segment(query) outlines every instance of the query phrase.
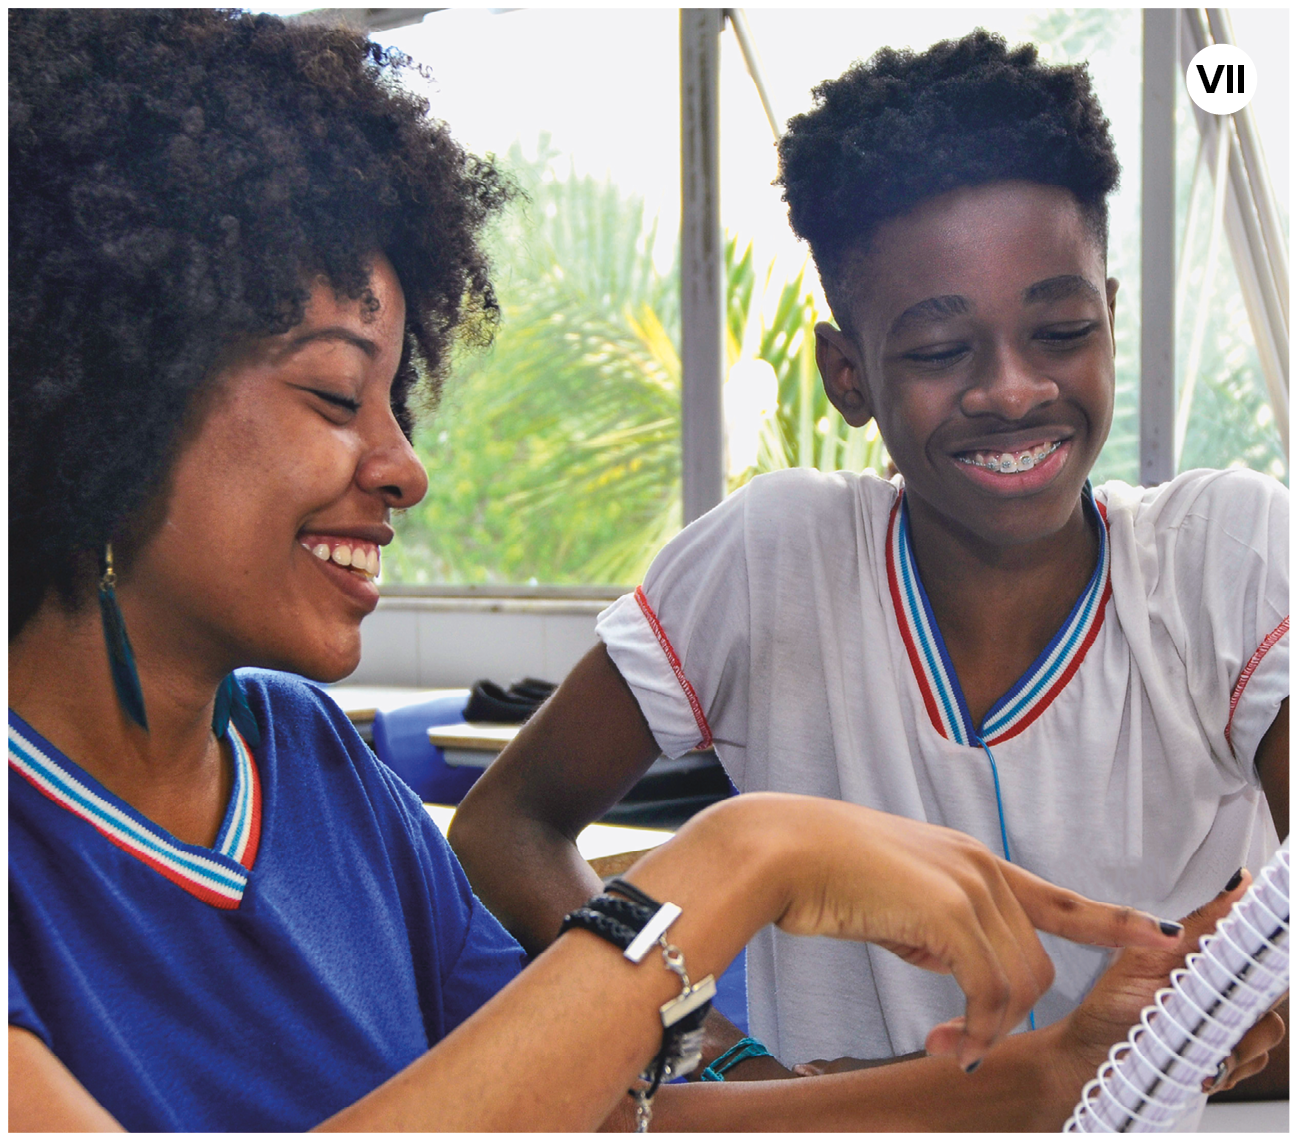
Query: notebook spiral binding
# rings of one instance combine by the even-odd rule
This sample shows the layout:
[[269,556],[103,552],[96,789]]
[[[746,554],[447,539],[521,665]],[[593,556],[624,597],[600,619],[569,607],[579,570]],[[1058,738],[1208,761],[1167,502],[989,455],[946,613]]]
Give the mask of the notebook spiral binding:
[[1124,1041],[1114,1046],[1095,1078],[1087,1084],[1063,1132],[1165,1132],[1174,1129],[1201,1094],[1204,1080],[1215,1075],[1217,1068],[1256,1020],[1289,989],[1290,849],[1286,840],[1233,909],[1186,959],[1186,966],[1171,973],[1171,985],[1159,991]]

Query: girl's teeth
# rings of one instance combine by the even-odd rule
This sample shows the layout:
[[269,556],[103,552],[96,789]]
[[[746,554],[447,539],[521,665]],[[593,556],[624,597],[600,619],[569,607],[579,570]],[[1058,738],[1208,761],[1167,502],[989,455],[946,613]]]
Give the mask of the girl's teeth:
[[377,577],[380,567],[380,557],[377,547],[367,548],[362,545],[350,546],[345,544],[330,548],[329,544],[321,542],[311,546],[303,542],[302,546],[323,561],[330,561],[342,567],[349,567],[353,570],[371,578]]

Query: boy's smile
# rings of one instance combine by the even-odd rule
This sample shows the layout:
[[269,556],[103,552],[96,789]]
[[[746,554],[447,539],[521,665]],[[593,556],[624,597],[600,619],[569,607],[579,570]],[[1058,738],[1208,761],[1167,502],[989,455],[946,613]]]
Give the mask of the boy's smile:
[[821,325],[817,352],[829,398],[852,425],[876,419],[891,456],[904,477],[917,526],[929,523],[982,547],[1016,547],[1052,536],[1079,518],[1080,491],[1110,429],[1113,394],[1113,311],[1117,282],[1104,279],[1104,250],[1073,196],[1062,188],[1024,182],[1001,182],[951,191],[881,225],[854,267],[851,316],[854,337]]

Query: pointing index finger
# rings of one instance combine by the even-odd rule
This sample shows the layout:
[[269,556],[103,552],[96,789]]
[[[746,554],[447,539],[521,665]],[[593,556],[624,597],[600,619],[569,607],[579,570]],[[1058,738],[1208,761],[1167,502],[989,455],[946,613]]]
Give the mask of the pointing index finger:
[[1057,887],[1014,865],[1007,865],[1004,870],[1009,885],[1036,928],[1076,942],[1111,947],[1138,946],[1169,949],[1177,944],[1184,930],[1180,923],[1163,919],[1131,907],[1097,902],[1070,890]]

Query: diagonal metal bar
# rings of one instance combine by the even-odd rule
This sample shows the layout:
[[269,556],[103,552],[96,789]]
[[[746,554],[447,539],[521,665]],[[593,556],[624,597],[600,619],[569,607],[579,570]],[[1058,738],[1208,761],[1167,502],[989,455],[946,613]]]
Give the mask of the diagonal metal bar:
[[[1250,188],[1264,242],[1264,246],[1278,293],[1278,308],[1287,326],[1289,299],[1289,269],[1286,245],[1267,164],[1261,146],[1253,108],[1249,104],[1232,116],[1247,182]],[[1227,9],[1206,9],[1208,24],[1215,42],[1235,44],[1232,25]]]
[[[1213,192],[1206,259],[1183,377],[1176,408],[1174,453],[1176,470],[1179,471],[1196,385],[1215,282],[1214,270],[1218,260],[1221,235],[1225,227],[1227,176],[1231,139],[1227,120],[1222,118],[1217,127],[1213,173]],[[1187,279],[1187,267],[1181,265]]]
[[779,120],[774,111],[765,80],[762,65],[743,9],[726,9],[725,14],[738,42],[746,68],[755,86],[768,122],[776,142],[780,139],[783,133]]
[[[1225,223],[1225,230],[1267,390],[1285,455],[1289,453],[1289,334],[1286,310],[1280,304],[1274,265],[1267,248],[1237,138],[1231,144]],[[1183,9],[1180,33],[1186,59],[1214,41],[1205,9]],[[1203,138],[1214,138],[1215,118],[1193,104],[1194,119]],[[1286,276],[1286,257],[1282,258],[1283,271]],[[1278,245],[1282,256],[1283,242]]]

